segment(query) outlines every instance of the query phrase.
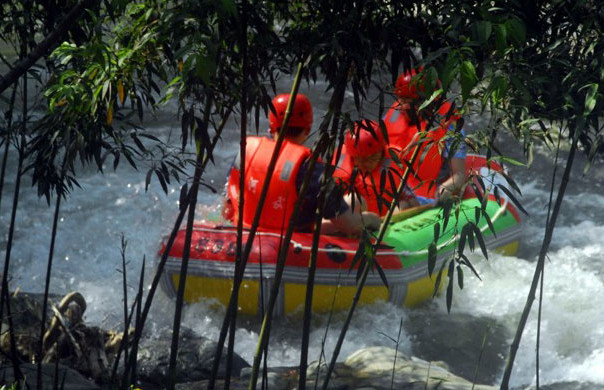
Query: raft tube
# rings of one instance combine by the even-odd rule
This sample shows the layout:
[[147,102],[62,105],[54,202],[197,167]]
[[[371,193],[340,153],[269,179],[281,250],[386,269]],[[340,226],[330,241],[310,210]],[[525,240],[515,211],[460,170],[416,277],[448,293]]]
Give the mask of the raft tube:
[[[433,296],[436,274],[442,265],[451,258],[458,243],[461,227],[468,221],[475,222],[476,209],[481,207],[481,202],[468,185],[458,214],[452,212],[444,232],[440,233],[437,243],[437,258],[433,276],[428,275],[428,247],[434,240],[434,227],[437,222],[443,227],[443,209],[436,207],[391,225],[384,238],[382,248],[377,251],[376,259],[385,273],[389,288],[385,286],[378,272],[370,272],[360,298],[360,304],[368,304],[380,300],[389,301],[396,305],[410,307],[425,301]],[[194,225],[184,296],[186,303],[206,299],[227,306],[233,283],[237,234],[236,227],[200,223]],[[353,259],[359,245],[358,240],[334,236],[321,236],[319,243],[312,309],[315,313],[349,308],[355,293],[357,270],[350,271]],[[239,312],[251,315],[262,313],[263,304],[268,302],[281,241],[279,232],[261,231],[256,233],[239,294]],[[282,283],[274,315],[290,314],[301,310],[304,304],[313,234],[295,232],[292,237],[282,278]],[[511,255],[517,251],[521,230],[521,220],[518,212],[504,193],[497,199],[491,194],[485,206],[496,234],[492,233],[485,218],[481,217],[477,225],[482,232],[487,249]],[[178,288],[185,237],[184,227],[178,233],[162,273],[161,286],[168,296],[175,297]],[[483,156],[468,155],[466,162],[468,174],[481,176],[486,188],[499,183],[508,186],[500,172],[502,168],[494,162],[487,163]],[[244,246],[249,233],[243,231]],[[159,254],[165,251],[165,239]],[[446,266],[441,284],[445,284]]]

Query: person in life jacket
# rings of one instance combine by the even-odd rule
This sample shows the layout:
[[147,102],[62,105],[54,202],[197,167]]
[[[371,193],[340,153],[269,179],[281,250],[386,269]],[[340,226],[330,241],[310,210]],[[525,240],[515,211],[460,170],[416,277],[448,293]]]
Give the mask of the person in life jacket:
[[390,143],[402,149],[401,158],[410,161],[417,144],[421,148],[413,166],[413,173],[408,181],[421,204],[430,203],[436,200],[458,195],[465,181],[465,167],[466,149],[464,141],[465,133],[462,127],[463,121],[450,102],[439,100],[439,107],[433,102],[420,111],[419,108],[425,99],[429,98],[432,90],[440,86],[439,80],[429,80],[427,76],[420,67],[417,71],[413,69],[403,73],[397,79],[394,91],[396,100],[384,118]]
[[[290,221],[303,180],[309,168],[309,160],[312,150],[302,145],[309,135],[313,119],[312,107],[307,97],[297,93],[283,143],[279,151],[277,162],[268,189],[258,227],[264,230],[285,230],[289,223],[294,223],[297,231],[311,231],[320,191],[324,165],[317,161],[312,171],[307,191],[304,197],[301,212],[296,221]],[[269,119],[271,138],[250,136],[246,140],[245,170],[243,212],[241,218],[244,227],[251,227],[256,210],[260,205],[260,194],[267,178],[266,171],[276,147],[276,140],[284,121],[286,109],[290,98],[290,94],[280,94],[273,99]],[[358,235],[366,228],[372,230],[379,228],[380,220],[376,214],[368,212],[354,212],[345,201],[340,187],[331,182],[327,189],[325,206],[323,212],[330,232],[351,235]],[[240,179],[240,163],[236,162],[233,166],[226,187],[226,199],[222,215],[237,225],[239,219]]]
[[[382,130],[377,122],[365,119],[355,123],[354,127],[346,133],[342,154],[336,169],[334,176],[342,180],[352,196],[359,195],[361,207],[383,216],[386,214],[404,176],[404,169],[396,164],[391,157],[391,153],[399,153],[387,145]],[[398,197],[397,206],[401,209],[420,205],[409,186],[405,185]]]

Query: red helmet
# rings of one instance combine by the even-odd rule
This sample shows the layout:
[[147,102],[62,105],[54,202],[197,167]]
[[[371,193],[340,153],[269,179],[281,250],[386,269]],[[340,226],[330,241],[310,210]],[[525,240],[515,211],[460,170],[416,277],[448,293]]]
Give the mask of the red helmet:
[[[426,83],[427,83],[426,76],[423,72],[423,67],[419,67],[418,69],[412,69],[399,75],[399,76],[396,82],[394,91],[396,95],[401,98],[418,99],[420,98],[420,93],[425,93]],[[436,86],[440,88],[440,80],[436,80]]]
[[347,132],[344,143],[345,144],[347,153],[352,157],[365,157],[376,153],[383,150],[386,145],[386,141],[378,123],[374,121],[366,120],[367,119],[355,123],[354,130]]
[[421,73],[421,69],[417,73],[415,69],[411,69],[411,70],[400,74],[396,82],[394,92],[401,98],[405,98],[418,99],[419,97],[418,88],[422,93],[424,90],[423,80],[419,80]]
[[[295,100],[289,122],[290,127],[310,128],[313,121],[313,112],[311,104],[308,98],[304,94],[298,93]],[[273,99],[272,102],[276,112],[270,111],[269,118],[270,132],[274,133],[278,131],[282,125],[289,100],[291,94],[280,94]]]

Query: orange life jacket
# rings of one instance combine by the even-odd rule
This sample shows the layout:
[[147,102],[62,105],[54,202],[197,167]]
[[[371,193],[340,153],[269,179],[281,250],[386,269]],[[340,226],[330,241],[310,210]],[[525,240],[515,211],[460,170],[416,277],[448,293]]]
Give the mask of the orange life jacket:
[[[288,226],[293,211],[293,207],[297,199],[296,177],[303,162],[310,156],[311,152],[308,148],[285,140],[282,145],[272,178],[270,182],[258,228],[270,230],[280,230]],[[243,215],[242,219],[244,227],[250,227],[259,204],[259,199],[266,177],[266,170],[268,166],[276,144],[273,140],[263,137],[248,137],[246,141],[244,203]],[[234,210],[234,224],[238,223],[239,191],[239,178],[240,172],[238,167],[233,167],[228,183],[227,194],[232,203]]]
[[388,134],[390,144],[401,149],[401,159],[410,161],[416,145],[420,145],[420,152],[413,165],[414,174],[409,175],[408,183],[418,197],[436,198],[437,183],[443,164],[442,152],[444,147],[443,139],[451,126],[460,117],[454,112],[449,118],[445,118],[451,109],[451,104],[445,101],[439,109],[434,122],[440,124],[434,129],[426,131],[427,123],[423,119],[420,123],[421,131],[415,125],[411,124],[410,118],[398,108],[398,102],[394,102],[384,119]]
[[[380,165],[371,172],[365,174],[357,172],[354,182],[354,189],[367,201],[367,210],[376,213],[381,216],[385,215],[397,189],[401,181],[402,171],[389,157],[389,150],[387,149]],[[352,159],[346,152],[345,146],[343,146],[341,157],[334,172],[334,177],[340,180],[348,191],[346,192],[351,192],[353,187],[349,185],[354,167]],[[413,198],[413,193],[406,188],[398,199],[403,200]]]

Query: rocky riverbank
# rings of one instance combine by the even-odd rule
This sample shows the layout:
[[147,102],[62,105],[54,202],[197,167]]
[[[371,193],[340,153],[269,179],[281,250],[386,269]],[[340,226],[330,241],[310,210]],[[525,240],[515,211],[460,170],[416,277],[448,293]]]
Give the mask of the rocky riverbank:
[[[82,321],[87,302],[80,293],[71,293],[59,300],[54,297],[53,301],[60,303],[48,310],[47,330],[43,339],[43,374],[44,388],[52,389],[57,383],[68,389],[116,388],[116,378],[121,378],[124,364],[114,365],[124,334],[88,326]],[[388,347],[371,347],[358,350],[336,365],[330,380],[329,389],[430,389],[451,390],[474,389],[479,390],[496,389],[492,386],[473,384],[469,381],[451,373],[443,363],[431,362],[402,354]],[[17,357],[19,361],[19,367],[31,388],[35,388],[37,365],[29,362],[35,362],[42,317],[42,300],[39,295],[19,293],[11,296],[11,317]],[[200,336],[184,328],[181,332],[177,372],[178,389],[206,389],[217,343]],[[144,390],[164,388],[168,368],[171,337],[168,331],[153,335],[147,335],[141,342],[138,349],[137,370],[138,386]],[[264,377],[269,389],[295,389],[298,385],[298,367],[271,367]],[[3,353],[1,377],[4,383],[12,383],[14,376],[14,367],[10,359],[11,345],[8,321],[3,321],[0,345]],[[232,368],[232,389],[247,389],[251,372],[249,364],[239,356],[235,356]],[[307,388],[320,387],[325,379],[326,366],[313,361],[307,371]],[[225,364],[221,364],[220,383],[225,376]]]

